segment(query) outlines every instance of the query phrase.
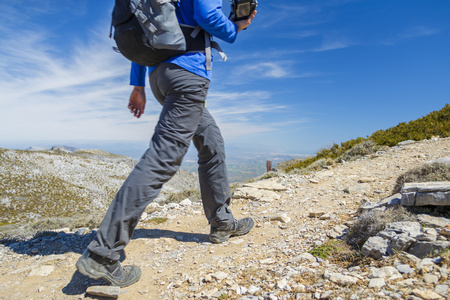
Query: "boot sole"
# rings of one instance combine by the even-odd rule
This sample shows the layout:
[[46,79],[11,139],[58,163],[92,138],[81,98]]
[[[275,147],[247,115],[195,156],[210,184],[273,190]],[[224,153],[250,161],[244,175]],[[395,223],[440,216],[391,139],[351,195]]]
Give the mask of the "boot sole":
[[84,275],[90,278],[95,279],[99,279],[99,278],[104,280],[111,284],[112,286],[125,287],[126,287],[135,283],[140,279],[141,275],[141,271],[142,270],[138,269],[138,274],[131,281],[124,283],[116,281],[114,278],[107,273],[103,272],[96,271],[96,270],[88,266],[87,260],[81,258],[76,262],[76,266],[79,272]]

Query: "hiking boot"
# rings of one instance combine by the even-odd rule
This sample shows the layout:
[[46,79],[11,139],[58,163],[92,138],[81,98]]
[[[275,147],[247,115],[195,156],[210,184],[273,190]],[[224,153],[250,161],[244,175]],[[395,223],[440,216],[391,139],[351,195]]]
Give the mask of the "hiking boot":
[[236,236],[241,236],[246,234],[253,228],[254,224],[253,219],[248,217],[240,220],[235,220],[235,222],[229,226],[224,228],[215,228],[211,227],[210,235],[209,236],[209,240],[213,243],[222,243],[226,241],[231,237]]
[[100,278],[108,282],[113,286],[126,287],[138,281],[141,276],[141,269],[137,266],[131,265],[122,267],[119,261],[114,261],[108,260],[86,250],[76,263],[76,267],[81,274],[94,279],[98,279]]

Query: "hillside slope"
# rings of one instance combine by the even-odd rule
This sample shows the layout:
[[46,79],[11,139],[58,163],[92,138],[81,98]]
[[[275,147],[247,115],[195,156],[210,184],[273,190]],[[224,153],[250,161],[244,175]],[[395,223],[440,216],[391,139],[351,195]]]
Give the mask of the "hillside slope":
[[[136,161],[128,157],[109,153],[101,150],[78,150],[73,153],[64,151],[52,150],[31,151],[4,149],[0,148],[0,225],[11,224],[24,224],[46,218],[87,218],[85,217],[98,218],[103,215],[112,199],[134,166]],[[164,201],[168,195],[188,189],[198,189],[198,180],[196,175],[185,172],[179,172],[170,183],[166,185],[158,201]]]

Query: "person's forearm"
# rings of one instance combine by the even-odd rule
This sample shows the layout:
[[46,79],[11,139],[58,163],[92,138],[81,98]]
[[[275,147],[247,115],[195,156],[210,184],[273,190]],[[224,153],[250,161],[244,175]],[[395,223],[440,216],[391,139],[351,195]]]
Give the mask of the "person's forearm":
[[221,9],[222,0],[194,0],[194,18],[200,26],[209,33],[214,36],[229,43],[233,43],[236,39],[239,27],[230,20],[225,16]]

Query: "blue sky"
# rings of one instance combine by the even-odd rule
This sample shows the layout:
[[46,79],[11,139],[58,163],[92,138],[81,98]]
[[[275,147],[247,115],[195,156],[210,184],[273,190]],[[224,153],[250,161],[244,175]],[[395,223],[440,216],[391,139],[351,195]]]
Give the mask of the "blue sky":
[[[322,148],[383,129],[421,117],[450,103],[450,0],[321,0],[260,0],[257,15],[251,27],[240,33],[235,44],[220,43],[230,59],[224,63],[216,53],[212,81],[208,97],[208,107],[221,128],[228,148],[242,151],[311,154]],[[0,147],[17,148],[40,144],[83,144],[100,145],[116,142],[146,148],[161,109],[147,89],[148,100],[145,115],[138,120],[132,117],[127,108],[129,92],[129,62],[111,49],[115,42],[108,37],[113,0],[16,0],[0,2]],[[223,0],[223,9],[228,16],[230,2]]]

